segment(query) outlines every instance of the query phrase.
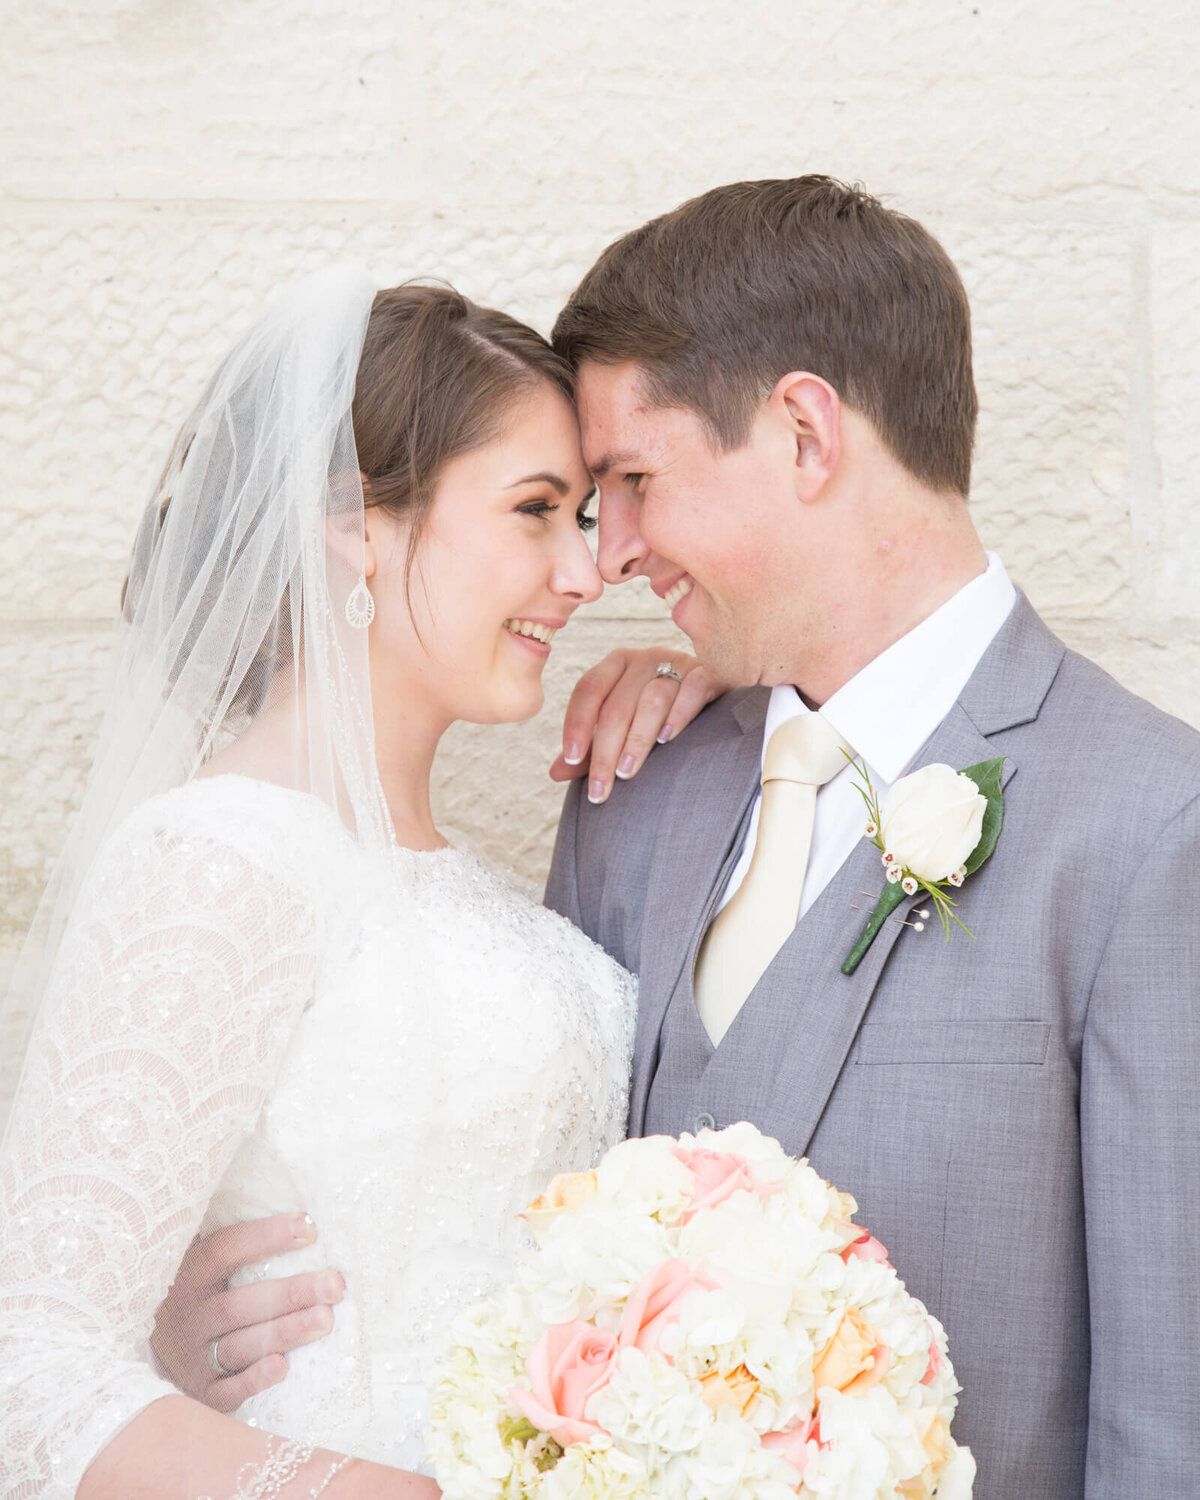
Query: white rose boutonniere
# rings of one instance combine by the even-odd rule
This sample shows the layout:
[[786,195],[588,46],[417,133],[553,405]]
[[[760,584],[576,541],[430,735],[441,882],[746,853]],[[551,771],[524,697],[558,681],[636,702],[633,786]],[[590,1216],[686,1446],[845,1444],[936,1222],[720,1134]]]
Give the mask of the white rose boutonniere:
[[999,837],[1003,819],[1003,798],[1000,781],[1003,757],[958,771],[941,763],[929,764],[895,782],[881,807],[864,765],[860,768],[863,782],[859,787],[869,818],[864,834],[880,849],[887,882],[865,929],[842,967],[843,974],[852,975],[890,914],[904,901],[923,889],[931,897],[948,938],[952,921],[973,937],[954,912],[955,902],[944,887],[957,888],[989,858]]

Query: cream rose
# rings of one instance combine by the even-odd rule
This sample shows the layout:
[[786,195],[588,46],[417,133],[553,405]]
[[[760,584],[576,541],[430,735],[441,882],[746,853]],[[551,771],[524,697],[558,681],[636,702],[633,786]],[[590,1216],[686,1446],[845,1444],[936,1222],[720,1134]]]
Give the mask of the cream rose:
[[882,806],[880,835],[886,852],[920,879],[933,883],[942,881],[961,868],[980,841],[987,801],[969,777],[942,763],[932,763],[897,781],[891,788]]
[[552,1179],[547,1189],[527,1206],[520,1216],[526,1220],[535,1234],[543,1234],[560,1214],[574,1212],[597,1192],[597,1175],[594,1170],[569,1174],[559,1174]]

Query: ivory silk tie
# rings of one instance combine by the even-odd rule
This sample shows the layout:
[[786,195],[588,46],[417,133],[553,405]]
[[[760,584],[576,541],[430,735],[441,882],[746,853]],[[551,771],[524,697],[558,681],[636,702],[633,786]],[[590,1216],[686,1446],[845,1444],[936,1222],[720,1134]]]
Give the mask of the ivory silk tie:
[[744,881],[710,926],[698,958],[694,989],[699,1016],[714,1046],[718,1045],[755,985],[796,925],[810,852],[817,791],[847,765],[851,749],[833,727],[815,711],[786,720],[771,735],[763,759],[761,805],[754,853]]

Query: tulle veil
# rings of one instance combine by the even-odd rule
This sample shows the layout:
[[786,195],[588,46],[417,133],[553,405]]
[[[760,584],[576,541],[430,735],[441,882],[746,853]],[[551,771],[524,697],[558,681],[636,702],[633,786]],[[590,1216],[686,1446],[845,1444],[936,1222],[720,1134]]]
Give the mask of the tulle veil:
[[138,528],[112,653],[106,708],[85,795],[16,965],[0,1018],[10,1080],[32,1034],[71,909],[100,847],[132,809],[147,798],[185,782],[263,712],[285,722],[288,751],[268,768],[267,778],[321,797],[367,847],[391,842],[392,826],[376,770],[367,651],[360,613],[363,497],[351,418],[356,376],[376,287],[360,268],[336,267],[301,278],[282,290],[221,361],[180,432]]

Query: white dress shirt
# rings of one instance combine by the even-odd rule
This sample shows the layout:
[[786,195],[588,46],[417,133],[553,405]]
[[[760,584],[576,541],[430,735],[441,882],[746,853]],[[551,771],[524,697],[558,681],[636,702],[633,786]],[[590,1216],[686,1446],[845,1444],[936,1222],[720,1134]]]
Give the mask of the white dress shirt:
[[[999,557],[989,552],[987,568],[920,624],[880,654],[829,698],[819,711],[847,741],[867,769],[880,801],[950,710],[1015,603],[1016,592]],[[801,918],[825,888],[863,834],[868,817],[850,765],[817,792],[812,843],[799,912]],[[773,688],[764,725],[763,749],[775,729],[790,717],[810,712],[793,686]],[[755,848],[761,801],[760,790],[742,850],[717,909],[722,909],[743,881]]]

